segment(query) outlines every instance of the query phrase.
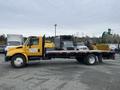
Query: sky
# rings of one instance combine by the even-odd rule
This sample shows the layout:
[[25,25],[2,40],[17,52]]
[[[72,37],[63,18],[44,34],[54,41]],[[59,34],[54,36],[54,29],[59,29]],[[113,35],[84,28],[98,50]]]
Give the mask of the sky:
[[104,31],[107,31],[108,28],[111,28],[113,33],[115,33],[120,34],[120,0],[0,0],[0,34],[22,34],[25,36],[35,35],[39,35],[54,36],[55,34],[55,29],[54,24],[57,24],[56,31],[57,31],[57,35],[63,35],[63,34],[67,35],[86,36],[86,35],[91,36],[101,36]]

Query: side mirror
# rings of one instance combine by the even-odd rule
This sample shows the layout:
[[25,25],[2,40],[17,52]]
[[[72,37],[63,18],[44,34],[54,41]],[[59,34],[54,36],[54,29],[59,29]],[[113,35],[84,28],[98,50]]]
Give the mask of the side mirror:
[[30,41],[27,46],[28,46],[30,49],[32,45],[31,40]]

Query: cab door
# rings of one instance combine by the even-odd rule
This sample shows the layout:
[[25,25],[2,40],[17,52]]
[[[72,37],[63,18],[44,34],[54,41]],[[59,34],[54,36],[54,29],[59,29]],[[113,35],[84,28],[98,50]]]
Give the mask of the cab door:
[[43,45],[39,43],[42,42],[40,38],[38,37],[31,37],[30,39],[29,37],[28,45],[26,47],[26,52],[28,56],[34,56],[32,57],[37,56],[42,56],[42,47],[41,49],[42,46],[40,45]]

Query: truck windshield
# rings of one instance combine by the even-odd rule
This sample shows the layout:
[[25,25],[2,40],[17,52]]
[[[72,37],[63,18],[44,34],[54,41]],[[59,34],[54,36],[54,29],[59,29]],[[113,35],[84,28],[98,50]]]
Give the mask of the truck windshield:
[[25,46],[28,45],[29,41],[29,38],[27,38],[27,39],[24,43]]
[[20,45],[20,42],[16,41],[10,41],[6,44],[9,46],[16,46]]

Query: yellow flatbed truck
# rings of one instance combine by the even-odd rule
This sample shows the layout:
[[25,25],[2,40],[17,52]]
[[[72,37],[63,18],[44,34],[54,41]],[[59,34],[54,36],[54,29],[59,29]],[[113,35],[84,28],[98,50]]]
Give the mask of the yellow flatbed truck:
[[18,68],[26,66],[32,59],[32,61],[37,60],[44,60],[54,58],[75,58],[79,63],[82,62],[85,64],[90,65],[98,64],[98,63],[102,61],[102,58],[107,57],[110,59],[114,59],[114,57],[115,53],[113,51],[105,50],[80,50],[82,51],[78,50],[48,50],[47,52],[45,45],[45,36],[41,37],[43,36],[35,37],[37,36],[30,36],[32,37],[28,37],[28,39],[26,41],[23,46],[19,46],[14,48],[9,49],[6,55],[5,60],[6,61],[10,61],[12,66]]

